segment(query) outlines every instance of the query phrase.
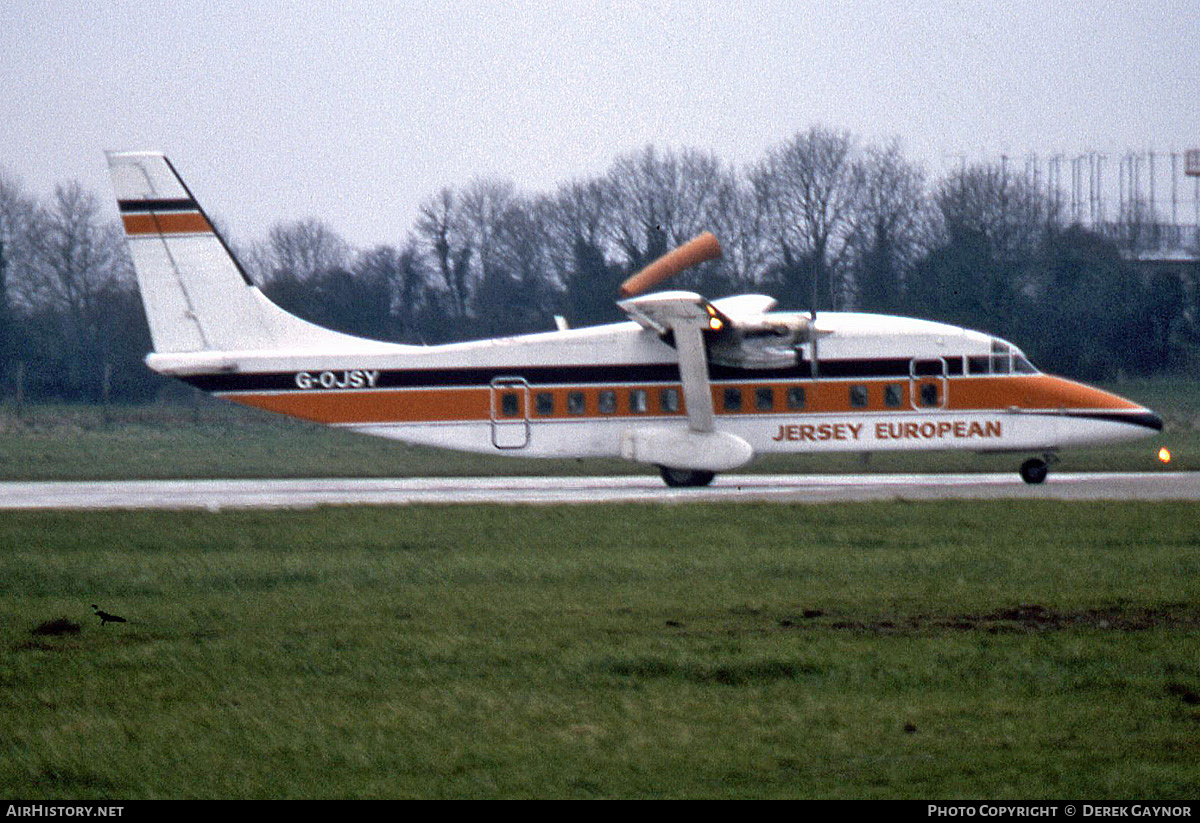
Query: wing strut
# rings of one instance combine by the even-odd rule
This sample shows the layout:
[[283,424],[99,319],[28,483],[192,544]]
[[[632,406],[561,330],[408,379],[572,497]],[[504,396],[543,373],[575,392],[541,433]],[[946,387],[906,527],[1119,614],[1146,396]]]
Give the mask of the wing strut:
[[679,367],[686,412],[688,417],[690,430],[698,432],[710,432],[714,430],[714,411],[703,334],[709,320],[709,316],[697,307],[693,306],[695,316],[682,317],[670,320],[670,328],[673,333],[679,362]]
[[714,411],[707,364],[708,360],[703,331],[722,327],[726,320],[699,295],[688,292],[662,292],[621,301],[617,304],[642,326],[663,336],[671,334],[677,354],[684,399],[690,430],[697,432],[712,432],[715,426]]

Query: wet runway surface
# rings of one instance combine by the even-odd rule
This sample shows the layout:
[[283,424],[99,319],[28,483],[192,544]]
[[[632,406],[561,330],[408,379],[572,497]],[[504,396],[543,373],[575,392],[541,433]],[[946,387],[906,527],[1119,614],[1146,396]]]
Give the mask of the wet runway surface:
[[495,504],[571,504],[613,502],[768,501],[821,503],[876,500],[1023,499],[1090,500],[1200,500],[1200,472],[1152,472],[1144,473],[1052,473],[1044,485],[1030,486],[1015,474],[791,475],[720,475],[709,488],[669,489],[655,476],[345,479],[86,481],[0,483],[0,510],[67,509],[162,509],[305,508],[324,505]]

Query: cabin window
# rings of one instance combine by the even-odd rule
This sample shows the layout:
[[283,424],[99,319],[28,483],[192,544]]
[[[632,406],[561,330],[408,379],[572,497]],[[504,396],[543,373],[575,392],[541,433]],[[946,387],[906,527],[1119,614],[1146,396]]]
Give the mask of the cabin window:
[[852,408],[866,408],[868,404],[868,388],[864,385],[852,385],[849,390],[849,394],[850,404]]
[[773,409],[774,405],[774,392],[772,388],[768,387],[755,388],[755,409],[761,411],[769,411]]
[[740,411],[742,407],[742,393],[740,388],[731,388],[724,388],[723,398],[725,411]]
[[584,393],[579,391],[573,391],[568,394],[567,403],[567,409],[569,414],[574,415],[581,415],[585,413],[586,407]]
[[911,367],[911,375],[918,377],[938,377],[945,376],[948,370],[946,362],[940,358],[933,359],[913,360]]
[[969,374],[991,374],[990,363],[990,358],[987,356],[968,356],[967,361]]
[[648,396],[646,390],[640,389],[636,389],[630,391],[629,400],[631,413],[645,413],[648,409]]
[[660,391],[659,399],[661,411],[665,413],[676,413],[680,411],[680,399],[679,390],[674,388],[667,388]]
[[500,411],[502,416],[507,417],[513,417],[518,416],[520,404],[518,394],[511,392],[501,394],[501,403]]
[[919,392],[921,405],[925,407],[938,407],[940,403],[938,384],[934,383],[925,383],[920,386]]
[[616,392],[612,390],[603,390],[599,393],[598,402],[598,409],[601,414],[615,414],[617,406]]
[[554,397],[552,393],[548,392],[538,392],[535,397],[535,409],[538,416],[552,416],[554,413]]
[[886,407],[893,408],[897,408],[902,405],[903,395],[903,389],[901,385],[897,384],[887,384],[884,389],[884,402]]
[[786,397],[787,407],[790,409],[803,409],[806,404],[806,390],[802,387],[795,386],[787,388]]

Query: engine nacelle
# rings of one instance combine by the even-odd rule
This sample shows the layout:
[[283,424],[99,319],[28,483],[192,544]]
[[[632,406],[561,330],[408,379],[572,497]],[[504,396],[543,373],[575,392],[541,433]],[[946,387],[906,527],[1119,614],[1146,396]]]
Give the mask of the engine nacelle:
[[713,342],[709,347],[710,361],[716,364],[731,367],[757,369],[791,367],[799,361],[791,336],[781,336],[774,334],[743,335],[736,332]]
[[763,318],[750,323],[736,319],[719,332],[710,337],[708,350],[711,361],[719,365],[742,368],[785,368],[796,365],[798,361],[797,346],[810,340],[816,334],[811,319],[797,315],[779,317]]

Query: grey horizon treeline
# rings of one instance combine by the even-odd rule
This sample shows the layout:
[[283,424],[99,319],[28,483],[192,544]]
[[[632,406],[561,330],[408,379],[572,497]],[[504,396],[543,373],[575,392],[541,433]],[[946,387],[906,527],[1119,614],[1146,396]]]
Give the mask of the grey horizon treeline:
[[[999,165],[965,166],[937,180],[905,157],[898,143],[866,144],[850,133],[818,126],[798,133],[740,168],[700,149],[664,150],[652,145],[617,158],[605,174],[568,182],[549,193],[524,193],[504,178],[483,178],[433,193],[399,243],[356,249],[319,217],[276,224],[258,241],[229,238],[244,267],[272,300],[309,320],[353,334],[401,342],[432,343],[551,329],[558,313],[575,326],[623,319],[614,302],[620,281],[666,251],[707,230],[721,239],[723,257],[684,274],[670,287],[691,289],[711,297],[744,292],[771,293],[785,309],[857,310],[916,315],[987,331],[1012,339],[1047,370],[1093,379],[1184,370],[1200,364],[1200,265],[1153,269],[1131,265],[1118,242],[1066,219],[1054,200]],[[98,197],[75,183],[60,185],[48,200],[29,196],[11,177],[0,175],[0,386],[30,399],[142,401],[154,397],[164,384],[140,363],[151,346],[120,228],[101,219]],[[1142,208],[1135,219],[1153,222]]]

